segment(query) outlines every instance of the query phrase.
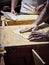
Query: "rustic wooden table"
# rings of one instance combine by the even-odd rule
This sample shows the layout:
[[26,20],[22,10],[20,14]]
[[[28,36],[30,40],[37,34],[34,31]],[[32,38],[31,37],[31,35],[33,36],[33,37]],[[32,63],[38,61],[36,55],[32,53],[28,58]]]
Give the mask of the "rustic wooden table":
[[[29,33],[25,34],[27,33],[20,35],[19,33],[18,35],[18,30],[22,28],[24,28],[30,25],[27,24],[27,25],[22,24],[24,25],[21,24],[23,23],[19,23],[22,25],[15,25],[15,27],[12,22],[11,21],[10,25],[11,25],[11,22],[12,24],[13,26],[6,26],[4,24],[5,21],[3,21],[2,24],[2,26],[0,26],[0,43],[2,43],[4,45],[7,52],[7,54],[5,56],[5,64],[10,65],[14,64],[15,65],[25,65],[25,61],[26,61],[26,65],[29,65],[27,64],[32,65],[29,63],[33,63],[31,62],[32,60],[32,49],[36,49],[35,50],[43,59],[46,63],[48,65],[49,65],[49,42],[47,41],[48,42],[43,41],[45,42],[31,42],[25,37],[28,36]],[[40,29],[46,31],[48,31],[49,29],[49,25],[43,23],[39,28]],[[14,24],[15,24],[15,23],[14,22]],[[7,23],[7,25],[8,25],[8,24]],[[29,56],[28,57],[28,55],[29,55]]]
[[[15,29],[17,33],[19,28],[20,29],[30,25],[2,26],[2,27],[0,27],[0,30],[1,32],[0,32],[0,38],[2,39],[0,40],[1,42],[4,46],[21,46],[22,45],[46,44],[49,43],[49,42],[31,42],[25,38],[23,36],[26,36],[24,33],[23,36],[19,35],[20,34],[14,33]],[[46,24],[44,24],[40,27],[40,29],[43,29],[44,31],[48,31],[49,30],[49,25]],[[43,28],[42,27],[43,26]],[[46,26],[44,27],[44,26]],[[27,35],[28,35],[28,34]]]

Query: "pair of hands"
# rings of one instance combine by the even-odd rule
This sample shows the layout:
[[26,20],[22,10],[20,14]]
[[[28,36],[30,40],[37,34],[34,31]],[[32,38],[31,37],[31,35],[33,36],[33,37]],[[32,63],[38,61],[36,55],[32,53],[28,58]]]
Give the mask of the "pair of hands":
[[22,33],[27,31],[31,31],[30,36],[29,34],[28,40],[33,41],[39,41],[37,42],[42,41],[49,41],[49,35],[48,37],[49,33],[49,32],[46,32],[42,30],[37,30],[38,26],[34,24],[33,24],[28,27],[19,31],[21,32],[22,32]]
[[[39,27],[35,24],[33,24],[28,27],[21,30],[19,31],[23,33],[24,32],[32,30],[30,31],[32,31],[28,38],[30,41],[39,40],[37,41],[42,40],[46,40],[47,37],[45,32],[38,30],[40,31],[36,31],[36,29]],[[36,12],[37,11],[41,12],[44,6],[42,3],[41,5],[40,5],[36,8]],[[15,10],[11,10],[12,13],[15,14]]]

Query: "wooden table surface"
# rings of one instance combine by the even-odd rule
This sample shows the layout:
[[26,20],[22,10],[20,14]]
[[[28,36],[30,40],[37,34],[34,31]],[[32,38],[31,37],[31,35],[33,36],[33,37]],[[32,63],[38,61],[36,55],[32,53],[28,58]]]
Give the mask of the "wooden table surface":
[[[18,29],[21,28],[28,26],[29,25],[17,25],[15,26],[3,26],[1,27],[0,25],[0,43],[1,43],[5,46],[15,46],[28,45],[41,44],[45,44],[49,43],[49,42],[31,42],[28,40],[24,38],[18,34],[15,34],[13,31]],[[40,27],[39,28],[39,29],[43,29],[45,31],[49,30],[49,25],[45,24],[44,24]]]

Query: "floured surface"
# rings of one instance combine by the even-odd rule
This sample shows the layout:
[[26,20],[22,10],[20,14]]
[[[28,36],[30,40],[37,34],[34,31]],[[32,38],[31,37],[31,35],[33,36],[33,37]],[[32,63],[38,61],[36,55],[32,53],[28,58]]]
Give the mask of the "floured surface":
[[[24,33],[20,33],[20,30],[30,26],[22,27],[15,30],[13,30],[14,33],[17,34],[23,37],[23,38],[28,39],[29,34],[30,35],[31,31],[25,32]],[[42,26],[44,27],[44,26],[48,26],[47,24],[46,25],[44,25],[44,23],[43,23],[39,26],[39,30],[43,30],[44,31],[47,32],[49,28],[49,27],[47,27],[45,29],[43,28],[43,29],[40,29]],[[44,26],[43,25],[44,25]]]
[[[5,46],[15,46],[28,45],[41,44],[45,44],[49,43],[49,42],[30,42],[30,41],[26,39],[28,36],[29,33],[25,33],[21,35],[15,30],[17,30],[22,28],[26,28],[25,27],[30,25],[18,25],[16,26],[5,26],[1,28],[0,27],[1,31],[1,35],[0,36],[1,40],[0,44],[1,43]],[[49,29],[48,25],[47,27],[43,28],[41,28],[45,31],[49,30]],[[15,31],[17,32],[14,32]],[[23,36],[22,37],[22,35],[23,35]],[[27,36],[27,37],[26,37],[26,36]],[[25,37],[25,38],[24,38],[24,37]]]
[[15,29],[17,30],[13,30],[14,34],[17,34],[21,36],[26,39],[28,39],[28,37],[30,33],[31,32],[20,33],[20,30],[22,29]]
[[13,31],[18,29],[22,27],[24,27],[24,25],[22,26],[23,25],[19,26],[9,26],[1,27],[1,34],[0,39],[1,37],[1,43],[5,46],[11,46],[20,45],[24,45],[25,43],[29,43],[29,41],[25,39],[21,36],[19,34],[15,34]]

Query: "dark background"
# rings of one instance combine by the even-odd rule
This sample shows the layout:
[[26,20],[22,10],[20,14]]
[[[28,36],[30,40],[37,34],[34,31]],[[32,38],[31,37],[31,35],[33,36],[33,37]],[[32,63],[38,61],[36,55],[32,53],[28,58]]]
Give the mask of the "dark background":
[[[3,10],[3,11],[11,11],[11,0],[0,0],[0,11]],[[19,13],[20,12],[20,8],[21,8],[21,0],[18,0],[18,4],[17,4],[17,7],[15,9]],[[1,12],[0,12],[1,15]],[[20,5],[20,6],[19,5]],[[19,7],[18,7],[19,6]]]

